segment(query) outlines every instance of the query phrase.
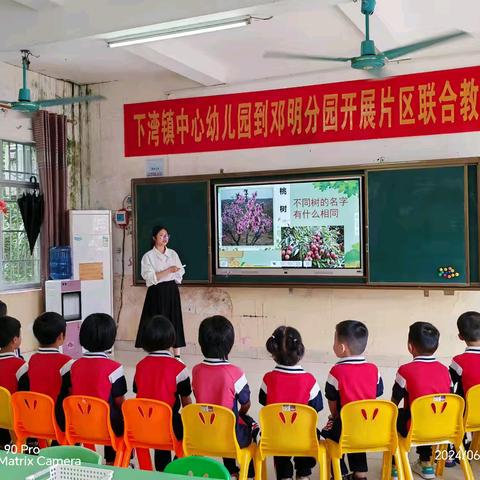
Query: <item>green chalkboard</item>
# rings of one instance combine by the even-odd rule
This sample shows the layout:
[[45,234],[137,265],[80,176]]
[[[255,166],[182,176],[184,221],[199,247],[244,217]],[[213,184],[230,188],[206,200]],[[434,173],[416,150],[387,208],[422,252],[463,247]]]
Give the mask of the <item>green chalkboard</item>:
[[[466,203],[465,166],[444,167],[368,171],[368,236],[369,282],[393,284],[467,284],[469,280],[467,274],[468,256],[466,240]],[[451,279],[445,279],[438,276],[438,269],[442,266],[451,266],[461,275]]]
[[209,282],[210,263],[209,246],[209,181],[150,183],[144,183],[140,180],[133,180],[133,196],[135,225],[134,276],[136,285],[144,282],[141,276],[141,258],[151,247],[151,231],[153,226],[158,224],[165,225],[168,229],[171,236],[169,246],[179,254],[182,263],[186,265],[184,283]]

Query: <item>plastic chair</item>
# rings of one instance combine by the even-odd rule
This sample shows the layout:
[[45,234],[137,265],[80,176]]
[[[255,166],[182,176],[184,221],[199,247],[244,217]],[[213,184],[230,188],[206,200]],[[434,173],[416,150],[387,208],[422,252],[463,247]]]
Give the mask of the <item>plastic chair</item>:
[[328,455],[332,463],[334,480],[342,480],[340,461],[343,455],[348,453],[377,452],[384,452],[382,472],[382,480],[387,480],[391,479],[392,461],[393,456],[396,462],[399,480],[403,480],[404,476],[398,443],[397,426],[398,411],[396,405],[392,402],[380,400],[364,400],[349,403],[342,407],[340,414],[342,425],[342,432],[338,443],[332,440],[326,441]]
[[75,395],[67,397],[63,402],[66,422],[66,441],[68,445],[82,444],[87,448],[94,450],[94,445],[105,445],[112,446],[116,453],[114,465],[121,466],[125,447],[123,437],[116,437],[112,429],[110,421],[110,407],[107,402],[94,397]]
[[166,403],[159,401],[147,399],[128,399],[122,405],[122,410],[125,422],[124,438],[126,449],[124,455],[123,466],[127,468],[133,448],[136,449],[137,455],[139,462],[140,468],[146,470],[153,470],[149,449],[167,450],[174,451],[177,457],[183,457],[183,451],[181,442],[176,439],[172,426],[172,408]]
[[79,460],[83,463],[102,465],[102,456],[96,452],[86,448],[78,446],[55,446],[42,449],[40,454],[46,458],[66,459]]
[[10,391],[3,387],[0,387],[0,428],[10,431],[10,434],[12,441],[15,441],[15,434],[13,428],[13,412],[11,402],[11,396]]
[[182,417],[184,428],[183,450],[185,455],[196,455],[232,458],[236,459],[240,466],[239,480],[247,480],[249,463],[255,456],[255,444],[253,443],[244,448],[240,448],[235,433],[236,418],[232,411],[224,407],[208,404],[191,404],[182,409]]
[[[411,423],[407,438],[399,437],[399,444],[403,467],[406,480],[413,480],[412,472],[408,458],[408,453],[412,446],[430,446],[440,445],[446,449],[449,443],[454,445],[458,454],[465,480],[474,480],[474,477],[463,445],[464,427],[463,423],[464,401],[460,396],[452,394],[438,394],[425,396],[415,399],[411,406]],[[441,475],[445,462],[439,461],[437,465],[437,475]]]
[[266,478],[266,456],[289,456],[314,457],[319,462],[320,480],[328,480],[329,470],[325,445],[323,441],[319,442],[317,436],[317,428],[318,414],[312,407],[300,404],[285,404],[277,403],[261,408],[259,418],[261,430],[260,442],[256,450],[255,465],[255,471],[256,479]]
[[230,480],[230,475],[226,467],[217,461],[209,458],[196,456],[191,456],[177,459],[167,465],[164,471],[164,473],[189,476],[200,477],[222,480]]
[[464,424],[465,432],[472,432],[472,441],[470,449],[474,452],[478,451],[480,447],[480,385],[477,385],[469,389],[466,396],[466,410],[464,416]]
[[14,429],[16,437],[17,452],[22,452],[22,446],[25,445],[28,438],[35,438],[39,440],[39,447],[44,448],[49,445],[49,441],[56,440],[60,444],[65,444],[65,436],[58,426],[55,418],[54,407],[54,403],[51,397],[43,394],[32,392],[17,392],[12,395],[12,404],[14,419]]

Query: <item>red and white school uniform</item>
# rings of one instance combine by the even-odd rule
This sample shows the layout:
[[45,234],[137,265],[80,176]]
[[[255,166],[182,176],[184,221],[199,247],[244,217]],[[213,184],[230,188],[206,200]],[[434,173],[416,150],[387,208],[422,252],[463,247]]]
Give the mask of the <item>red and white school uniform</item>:
[[60,392],[63,381],[63,377],[69,373],[74,360],[67,355],[61,353],[59,349],[55,348],[39,348],[37,353],[33,354],[29,361],[29,366],[28,373],[30,384],[30,391],[47,395],[52,398],[55,402]]
[[165,402],[172,408],[173,418],[173,425],[175,433],[178,439],[183,439],[182,425],[179,412],[181,404],[181,397],[187,397],[191,395],[192,391],[190,377],[188,370],[184,363],[176,358],[168,351],[156,351],[150,353],[137,364],[134,380],[133,391],[137,394],[137,398],[145,398],[157,400]]
[[[330,371],[327,380],[325,391],[325,395],[328,400],[337,403],[337,409],[339,413],[341,408],[347,404],[355,401],[375,399],[383,394],[383,381],[378,370],[377,366],[372,363],[367,362],[363,356],[353,356],[344,358],[335,364]],[[354,454],[348,454],[350,469],[353,472],[368,472],[366,453],[356,453]],[[337,442],[339,441],[342,427],[340,417],[337,417],[322,430],[322,435]],[[342,465],[342,473],[346,473],[346,466]]]
[[[239,416],[239,410],[238,405],[244,405],[250,401],[250,389],[244,372],[238,367],[225,360],[210,358],[205,358],[202,363],[195,366],[192,371],[192,387],[197,403],[208,403],[223,406],[232,410],[237,418],[236,432],[237,440],[241,448],[248,446],[252,440],[252,429],[254,425],[253,419],[246,415]],[[233,459],[224,459],[224,463],[230,473],[238,473],[238,469]]]
[[[259,404],[266,405],[277,403],[294,403],[308,405],[315,409],[317,412],[323,409],[322,397],[319,386],[314,376],[303,369],[300,365],[292,366],[277,365],[273,370],[264,375],[263,380],[259,394]],[[274,457],[274,461],[277,478],[280,479],[293,478],[293,468],[290,457]],[[315,458],[303,457],[294,457],[294,464],[297,477],[309,477],[316,462]]]
[[472,387],[480,384],[480,347],[468,347],[465,352],[454,357],[449,369],[451,378],[455,389],[455,393],[463,397],[465,397],[468,392]]
[[398,370],[392,393],[392,398],[397,404],[403,400],[404,402],[404,408],[399,411],[398,431],[404,436],[408,434],[410,415],[410,406],[414,400],[422,396],[433,394],[447,394],[451,392],[452,386],[448,368],[436,360],[435,356],[417,356],[412,362],[402,365]]
[[114,402],[115,398],[124,396],[127,391],[127,386],[123,366],[119,363],[109,358],[107,354],[103,352],[86,352],[84,356],[74,362],[71,367],[70,374],[65,375],[62,387],[62,391],[64,395],[59,395],[56,405],[61,401],[63,396],[74,395],[82,395],[96,397],[108,402],[110,406],[110,414],[112,427],[116,435],[123,435],[123,417],[121,411]]
[[5,388],[12,394],[18,391],[29,391],[28,368],[28,364],[21,358],[12,353],[4,353],[0,355],[0,387]]

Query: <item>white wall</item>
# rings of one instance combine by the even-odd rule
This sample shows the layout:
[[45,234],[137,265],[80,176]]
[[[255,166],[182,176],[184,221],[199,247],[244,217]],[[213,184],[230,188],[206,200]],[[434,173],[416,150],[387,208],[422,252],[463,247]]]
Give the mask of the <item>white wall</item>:
[[[441,356],[449,356],[463,348],[456,338],[455,320],[466,309],[480,309],[480,292],[456,292],[450,297],[437,290],[427,297],[422,290],[393,290],[309,288],[221,288],[183,287],[182,294],[188,349],[195,351],[198,325],[202,318],[213,313],[224,313],[232,319],[237,331],[236,353],[253,356],[263,356],[265,340],[277,325],[287,323],[298,327],[303,334],[310,358],[329,359],[334,325],[343,319],[354,318],[367,322],[371,333],[369,354],[387,365],[396,365],[405,353],[407,326],[415,320],[432,321],[442,332]],[[480,133],[462,134],[338,143],[166,156],[166,175],[213,173],[223,169],[227,172],[376,163],[381,156],[388,162],[396,162],[474,156],[480,153]],[[123,104],[163,99],[169,90],[186,88],[178,81],[169,78],[166,82],[136,81],[99,85],[97,90],[109,99],[96,106],[90,117],[89,140],[92,174],[90,184],[91,208],[120,208],[122,200],[130,191],[130,178],[145,176],[145,158],[124,158],[123,153]],[[126,241],[127,272],[124,307],[120,321],[119,340],[130,341],[134,339],[145,292],[144,288],[131,286],[131,237]],[[310,76],[299,79],[286,79],[273,82],[258,82],[248,85],[188,90],[170,97],[225,93],[337,81],[341,78]],[[116,230],[114,239],[116,283],[115,296],[118,304],[118,274],[120,270],[120,232]]]
[[[23,338],[22,351],[32,351],[35,347],[35,342],[32,332],[32,326],[34,318],[43,310],[43,300],[40,288],[28,291],[0,293],[0,299],[6,303],[10,314],[21,320],[23,330],[22,334]],[[0,110],[0,139],[22,142],[33,142],[31,118],[27,115],[9,110]],[[66,82],[31,72],[29,76],[29,83],[32,93],[32,100],[69,96],[78,93],[79,87]],[[22,79],[21,69],[0,62],[0,100],[16,100]],[[66,114],[69,121],[67,125],[67,133],[71,146],[73,140],[79,138],[79,112],[78,107],[67,107],[63,109],[56,109],[57,113],[62,112]],[[80,180],[80,172],[75,177],[76,181],[70,181],[70,189],[75,194],[70,197],[73,206],[80,199],[79,190],[76,185]],[[70,178],[80,167],[80,157],[70,156]]]

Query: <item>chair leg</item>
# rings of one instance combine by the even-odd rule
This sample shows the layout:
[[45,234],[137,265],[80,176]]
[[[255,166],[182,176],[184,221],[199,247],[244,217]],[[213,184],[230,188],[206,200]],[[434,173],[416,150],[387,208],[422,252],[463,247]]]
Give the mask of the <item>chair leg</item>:
[[114,466],[119,467],[121,467],[122,463],[124,457],[125,445],[120,445],[116,451],[116,453],[114,462]]
[[[394,453],[395,462],[398,475],[398,480],[405,480],[405,471],[399,449],[397,449]],[[390,480],[388,476],[386,480]]]
[[413,476],[408,456],[408,451],[401,449],[400,452],[401,460],[401,464],[403,468],[403,471],[405,480],[413,480]]
[[128,468],[129,466],[129,462],[132,452],[133,449],[130,447],[126,447],[123,455],[121,467],[124,468]]
[[44,439],[40,439],[39,438],[38,443],[40,449],[47,448],[48,446],[48,444],[46,440]]
[[330,465],[328,461],[326,448],[319,448],[318,458],[319,472],[319,476],[320,480],[329,480],[329,465]]
[[255,474],[255,480],[262,480],[263,474],[263,469],[264,463],[261,459],[259,453],[258,455],[258,451],[254,458]]
[[251,455],[246,452],[245,452],[236,460],[238,461],[240,465],[239,480],[248,480],[248,469],[251,458]]
[[[437,463],[436,470],[436,474],[437,476],[441,476],[443,475],[446,462],[446,457],[448,454],[448,449],[448,445],[437,445],[435,450],[435,448],[432,449],[433,452],[432,465],[435,460],[435,458],[438,458]],[[445,455],[443,452],[447,452]]]
[[139,464],[139,468],[142,470],[146,470],[151,471],[153,470],[150,454],[150,450],[141,448],[136,448],[136,452]]
[[472,450],[473,453],[475,453],[479,450],[480,444],[480,431],[476,431],[478,432],[472,432],[472,440],[470,450]]
[[342,480],[342,476],[340,462],[340,458],[333,458],[332,456],[331,460],[333,472],[333,476],[334,480]]
[[465,480],[474,480],[474,476],[469,462],[467,458],[467,455],[463,445],[462,443],[458,449],[458,452],[460,460],[460,464],[463,471]]
[[382,466],[381,479],[384,480],[390,480],[392,467],[392,457],[391,452],[387,451],[383,453],[383,462]]
[[24,453],[22,449],[25,444],[26,438],[17,437],[15,443],[15,453]]

